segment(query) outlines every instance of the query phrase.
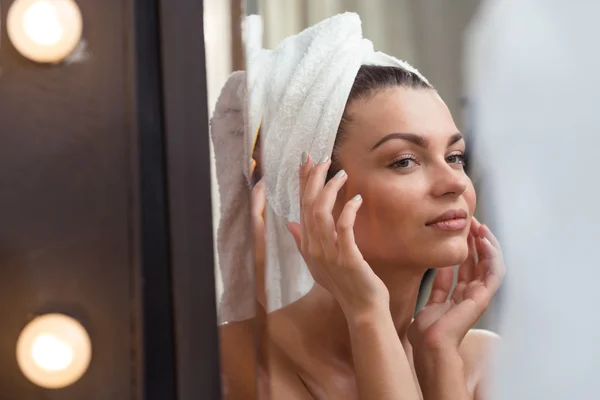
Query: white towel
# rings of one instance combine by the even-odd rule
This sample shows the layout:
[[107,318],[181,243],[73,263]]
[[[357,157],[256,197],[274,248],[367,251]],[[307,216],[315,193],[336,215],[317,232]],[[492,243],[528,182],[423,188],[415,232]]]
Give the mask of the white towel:
[[299,298],[310,290],[314,282],[286,227],[287,221],[299,221],[299,188],[298,175],[301,155],[305,150],[316,160],[331,155],[335,138],[348,97],[359,69],[363,65],[393,66],[419,73],[409,65],[386,54],[374,52],[372,43],[362,37],[361,21],[356,13],[344,13],[328,19],[284,40],[276,50],[264,50],[255,47],[247,54],[249,99],[249,119],[252,132],[261,126],[263,177],[267,184],[267,258],[266,287],[268,299],[268,311],[276,310]]
[[[238,70],[229,77],[220,93],[210,125],[210,132],[214,150],[216,172],[220,201],[220,218],[217,230],[217,241],[218,263],[223,283],[223,292],[218,304],[218,319],[220,324],[249,319],[255,315],[255,295],[252,229],[250,215],[251,203],[252,155],[257,138],[257,127],[250,129],[246,72]],[[250,15],[244,22],[243,32],[247,60],[262,50],[262,22],[260,16]]]
[[217,232],[217,249],[219,256],[219,266],[223,281],[223,293],[219,303],[219,323],[243,320],[254,316],[254,275],[250,213],[251,198],[250,179],[251,173],[250,166],[252,146],[253,141],[248,133],[246,119],[247,100],[246,89],[246,72],[235,72],[229,77],[218,99],[212,119],[210,130],[214,148],[217,180],[219,188],[221,216]]

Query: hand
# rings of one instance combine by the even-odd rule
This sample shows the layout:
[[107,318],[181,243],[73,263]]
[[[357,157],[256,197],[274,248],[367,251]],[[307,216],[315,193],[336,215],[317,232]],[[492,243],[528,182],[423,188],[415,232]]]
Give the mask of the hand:
[[330,160],[314,165],[310,155],[305,164],[300,169],[300,200],[301,210],[300,223],[290,222],[288,227],[315,281],[333,295],[342,308],[347,318],[362,315],[371,311],[375,307],[384,307],[389,310],[389,292],[383,283],[363,258],[355,242],[353,229],[357,213],[362,203],[362,198],[357,196],[346,203],[337,221],[335,221],[332,213],[339,191],[347,180],[347,175],[342,171],[325,184],[326,175],[331,164]]
[[453,267],[442,268],[437,271],[430,296],[426,305],[417,315],[409,329],[409,339],[413,347],[423,349],[443,349],[450,348],[457,349],[465,336],[486,309],[501,283],[505,273],[505,267],[500,244],[487,226],[481,224],[473,217],[468,238],[469,254],[464,263],[459,267],[458,280],[451,297],[448,301],[453,279]]

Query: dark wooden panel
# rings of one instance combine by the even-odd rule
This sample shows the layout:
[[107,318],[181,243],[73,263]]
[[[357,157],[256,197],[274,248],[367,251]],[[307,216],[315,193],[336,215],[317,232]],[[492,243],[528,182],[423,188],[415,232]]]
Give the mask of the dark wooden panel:
[[140,267],[137,275],[141,280],[142,342],[142,391],[144,400],[175,400],[177,396],[176,379],[173,295],[171,264],[167,182],[166,141],[162,93],[161,49],[159,0],[134,0],[133,17],[135,30],[133,71],[136,99],[135,105],[137,141],[139,150],[139,181],[140,207],[139,211],[140,223]]
[[209,144],[202,2],[195,0],[161,0],[161,27],[165,123],[167,146],[169,203],[170,209],[172,266],[174,291],[177,353],[178,391],[180,400],[217,400],[221,398],[220,389],[219,349],[217,339],[217,328],[213,250]]
[[[88,57],[82,62],[53,66],[39,65],[23,59],[8,42],[4,22],[0,56],[0,317],[0,399],[114,400],[142,398],[168,400],[175,398],[175,373],[173,347],[171,288],[160,72],[158,1],[108,0],[78,0],[83,15]],[[19,372],[15,357],[16,336],[32,315],[50,311],[71,314],[83,322],[91,335],[93,350],[92,364],[81,380],[68,388],[51,391],[36,388]],[[3,22],[11,1],[0,0]]]
[[[56,66],[42,66],[23,59],[11,46],[4,30],[0,50],[2,74],[0,78],[0,289],[0,397],[8,399],[132,399],[131,286],[131,157],[128,112],[125,49],[126,29],[123,16],[124,1],[102,2],[86,0],[79,2],[84,18],[85,37],[89,45],[89,59],[85,62]],[[15,357],[15,343],[18,334],[30,315],[46,311],[57,311],[73,314],[83,322],[91,335],[93,347],[93,361],[87,374],[77,383],[63,390],[45,391],[29,383],[19,371]],[[3,22],[11,1],[2,0]]]

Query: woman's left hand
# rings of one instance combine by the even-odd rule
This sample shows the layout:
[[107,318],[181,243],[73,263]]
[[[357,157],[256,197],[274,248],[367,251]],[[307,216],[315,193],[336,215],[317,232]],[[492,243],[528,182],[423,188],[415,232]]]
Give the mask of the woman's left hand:
[[502,251],[499,242],[486,225],[481,224],[473,217],[468,238],[469,253],[467,258],[459,268],[457,283],[449,300],[453,277],[453,267],[440,268],[436,274],[429,299],[424,308],[419,312],[409,328],[408,338],[414,348],[418,351],[451,349],[457,350],[465,336],[487,308],[493,296],[499,288],[505,274],[505,268]]

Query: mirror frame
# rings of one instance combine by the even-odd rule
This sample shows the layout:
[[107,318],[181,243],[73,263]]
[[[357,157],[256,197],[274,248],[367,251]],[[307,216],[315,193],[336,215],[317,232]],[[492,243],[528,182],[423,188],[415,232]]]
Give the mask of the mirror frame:
[[221,400],[220,370],[216,304],[212,215],[207,86],[204,37],[203,2],[186,0],[153,0],[159,2],[161,55],[162,79],[162,90],[169,218],[171,270],[174,307],[174,320],[177,384],[178,400],[207,399]]

